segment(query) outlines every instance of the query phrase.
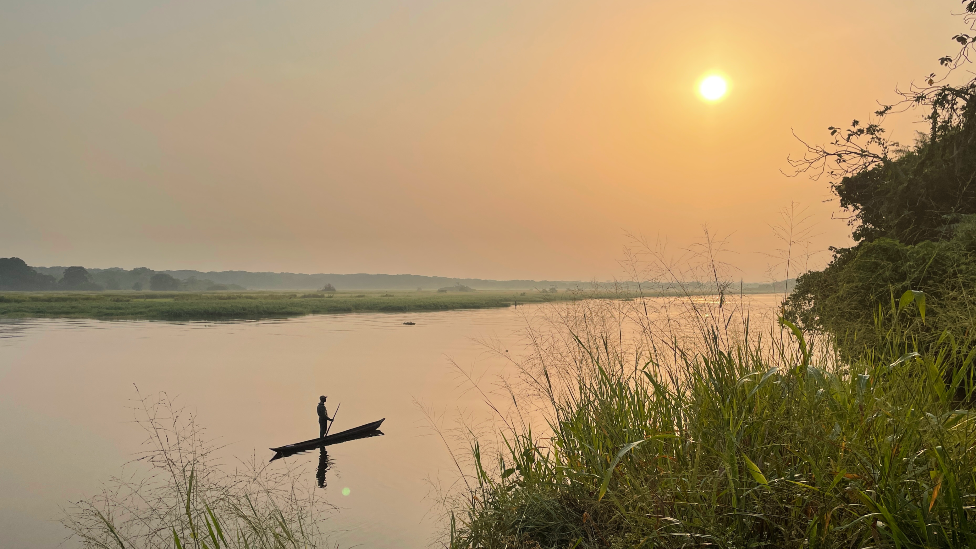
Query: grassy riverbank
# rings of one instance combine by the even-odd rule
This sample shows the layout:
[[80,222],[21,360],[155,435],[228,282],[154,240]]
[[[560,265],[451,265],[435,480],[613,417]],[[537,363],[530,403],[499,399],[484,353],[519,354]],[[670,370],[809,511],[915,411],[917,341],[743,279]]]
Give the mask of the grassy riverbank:
[[552,293],[530,292],[430,292],[314,293],[274,292],[61,292],[22,292],[0,293],[0,318],[28,318],[49,317],[106,319],[201,320],[277,318],[303,315],[360,312],[415,312],[506,307],[518,304],[577,299],[583,294],[567,292]]
[[972,409],[975,351],[949,338],[917,353],[897,328],[880,334],[887,345],[848,363],[840,362],[828,351],[816,354],[787,326],[783,345],[765,343],[724,337],[722,325],[702,323],[702,346],[659,355],[619,344],[616,332],[589,328],[597,316],[592,309],[562,327],[573,336],[547,349],[541,347],[523,367],[537,394],[542,395],[549,428],[536,433],[512,419],[498,457],[474,443],[474,467],[451,523],[452,549],[647,547],[976,547],[976,414]]
[[363,312],[419,312],[510,307],[515,305],[596,298],[630,299],[634,296],[628,292],[609,291],[562,291],[554,293],[534,291],[515,292],[503,291],[443,292],[427,291],[397,292],[341,292],[333,294],[294,292],[0,292],[0,318],[85,318],[111,320],[170,320],[174,321],[279,318],[316,314]]

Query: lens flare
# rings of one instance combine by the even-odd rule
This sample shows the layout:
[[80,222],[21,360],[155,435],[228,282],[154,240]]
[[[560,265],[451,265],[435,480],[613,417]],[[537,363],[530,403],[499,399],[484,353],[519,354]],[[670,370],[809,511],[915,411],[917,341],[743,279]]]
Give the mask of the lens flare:
[[709,101],[716,101],[725,96],[728,90],[728,85],[726,81],[723,77],[716,75],[706,77],[702,80],[699,86],[699,92],[702,97]]

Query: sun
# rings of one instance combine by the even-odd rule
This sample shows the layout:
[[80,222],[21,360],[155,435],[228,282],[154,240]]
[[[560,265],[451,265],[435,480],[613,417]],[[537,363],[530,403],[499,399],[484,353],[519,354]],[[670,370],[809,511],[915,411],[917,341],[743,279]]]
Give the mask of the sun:
[[706,77],[700,82],[698,91],[705,100],[712,102],[722,99],[726,94],[728,90],[728,83],[724,77],[717,75],[711,75]]

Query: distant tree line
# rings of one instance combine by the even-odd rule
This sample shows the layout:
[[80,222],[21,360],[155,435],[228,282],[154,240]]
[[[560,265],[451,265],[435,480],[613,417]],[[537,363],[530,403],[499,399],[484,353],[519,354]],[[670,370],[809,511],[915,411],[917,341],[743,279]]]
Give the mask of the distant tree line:
[[457,283],[453,286],[440,288],[436,291],[440,293],[453,292],[472,292],[476,290],[466,285],[459,283]]
[[0,291],[101,291],[105,290],[164,291],[208,291],[245,290],[242,286],[234,284],[218,284],[208,279],[201,279],[194,276],[185,279],[181,279],[143,267],[128,270],[117,268],[90,271],[80,266],[73,266],[65,268],[36,268],[28,266],[21,258],[0,258]]

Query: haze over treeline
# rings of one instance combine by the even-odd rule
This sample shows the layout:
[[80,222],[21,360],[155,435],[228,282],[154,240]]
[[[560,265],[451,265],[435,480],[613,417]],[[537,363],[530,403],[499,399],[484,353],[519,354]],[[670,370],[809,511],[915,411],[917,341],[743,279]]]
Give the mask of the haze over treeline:
[[[88,291],[117,290],[196,291],[261,290],[320,290],[333,291],[388,290],[415,291],[447,290],[452,291],[481,290],[536,290],[540,291],[590,289],[595,287],[632,289],[630,282],[600,281],[506,280],[458,278],[404,274],[378,274],[360,273],[348,274],[320,273],[314,274],[271,272],[172,270],[155,270],[143,267],[132,269],[112,268],[104,269],[76,266],[30,267],[20,258],[0,258],[0,290],[27,291]],[[750,292],[783,291],[784,281],[759,283],[743,283],[742,290]]]
[[[313,274],[269,272],[226,271],[162,270],[156,271],[145,269],[150,273],[162,273],[179,280],[206,280],[218,285],[233,286],[254,290],[319,290],[330,284],[338,290],[433,290],[460,285],[482,290],[525,289],[557,287],[561,289],[591,285],[582,281],[555,281],[517,280],[501,281],[481,279],[469,279],[403,274],[396,275],[359,273],[353,274],[335,274],[321,273]],[[96,281],[124,277],[134,270],[93,268],[88,270]],[[66,267],[34,267],[40,273],[60,277]]]
[[[793,199],[807,205],[822,223],[812,244],[816,250],[849,242],[845,221],[832,220],[824,186],[782,176],[786,155],[802,150],[790,131],[817,142],[829,124],[845,124],[893,97],[893,88],[930,73],[933,61],[951,49],[951,35],[967,30],[950,13],[959,9],[958,0],[900,2],[827,0],[798,4],[779,0],[672,2],[625,1],[606,4],[568,0],[468,2],[393,1],[253,3],[228,2],[156,3],[13,0],[0,4],[0,230],[6,254],[44,265],[162,265],[176,269],[314,272],[451,273],[464,278],[589,280],[614,278],[626,231],[670,238],[679,247],[697,239],[703,222],[728,235],[745,280],[764,279],[767,252],[778,244],[768,226]],[[728,76],[730,88],[724,101],[706,105],[695,93],[695,80],[715,69]],[[909,143],[918,127],[912,119],[894,126],[896,139]]]

